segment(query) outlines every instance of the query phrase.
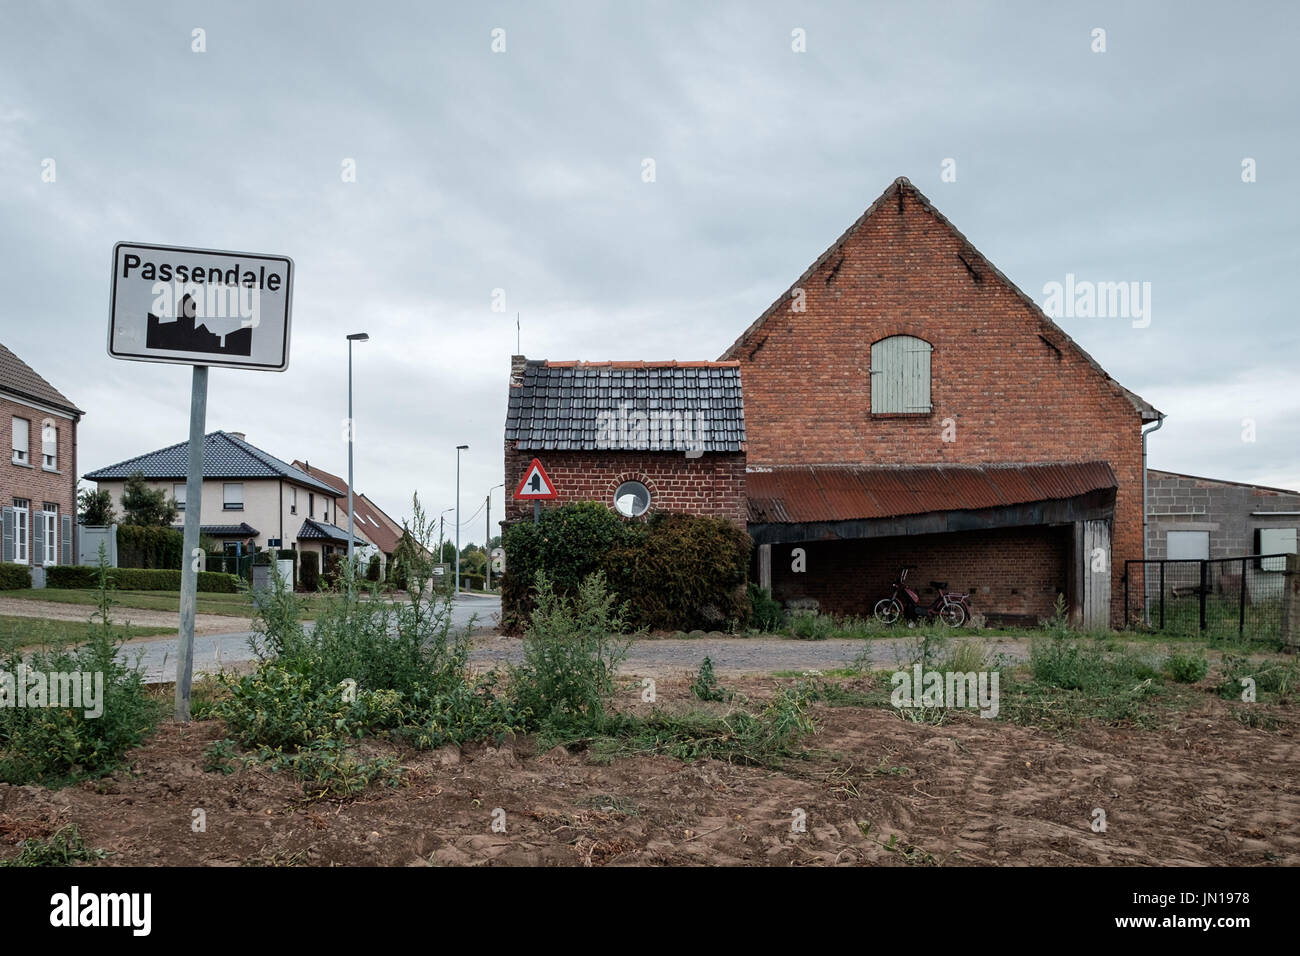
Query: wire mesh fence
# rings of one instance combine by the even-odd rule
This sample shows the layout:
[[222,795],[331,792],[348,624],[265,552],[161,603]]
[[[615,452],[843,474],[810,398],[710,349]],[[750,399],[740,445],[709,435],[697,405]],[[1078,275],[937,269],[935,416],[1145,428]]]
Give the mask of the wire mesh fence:
[[1145,627],[1175,636],[1201,636],[1216,639],[1278,640],[1281,634],[1282,600],[1286,554],[1273,554],[1202,560],[1188,559],[1137,560],[1125,561],[1125,591],[1126,623],[1131,627]]

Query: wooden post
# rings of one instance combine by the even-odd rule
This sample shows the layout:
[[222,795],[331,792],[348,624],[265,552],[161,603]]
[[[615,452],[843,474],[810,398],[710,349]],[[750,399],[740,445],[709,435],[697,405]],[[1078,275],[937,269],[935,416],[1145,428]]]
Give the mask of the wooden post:
[[758,586],[770,591],[772,586],[771,575],[771,544],[761,544],[758,548]]
[[1283,573],[1282,615],[1281,624],[1281,642],[1287,650],[1293,653],[1300,649],[1300,556],[1290,553],[1286,558],[1286,564]]

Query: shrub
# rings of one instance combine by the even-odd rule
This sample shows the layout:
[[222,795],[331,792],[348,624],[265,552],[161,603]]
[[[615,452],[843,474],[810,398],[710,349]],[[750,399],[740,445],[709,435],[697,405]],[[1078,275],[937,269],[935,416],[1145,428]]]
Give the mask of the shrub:
[[[181,585],[181,570],[125,568],[108,568],[106,574],[115,587],[125,590],[179,590]],[[97,568],[85,566],[53,566],[47,569],[46,587],[60,589],[88,589],[96,586]],[[197,577],[197,591],[207,593],[238,593],[240,579],[234,575],[217,572],[200,571]]]
[[780,633],[786,622],[786,613],[781,603],[773,598],[770,590],[751,583],[748,588],[750,603],[750,627],[763,633]]
[[127,749],[139,745],[159,717],[159,704],[149,696],[139,672],[124,665],[116,655],[125,637],[115,629],[110,617],[112,584],[107,568],[102,565],[99,571],[99,620],[88,626],[87,641],[71,648],[44,649],[22,655],[12,651],[1,669],[15,676],[21,666],[42,674],[91,674],[94,700],[88,700],[83,689],[82,707],[0,707],[0,781],[12,784],[40,783],[49,786],[61,785],[80,778],[101,775],[114,769]]
[[302,589],[309,592],[316,592],[320,587],[319,553],[309,551],[301,552],[299,563],[299,582]]
[[517,522],[506,529],[507,570],[502,581],[502,620],[507,629],[521,630],[531,612],[536,571],[545,571],[556,593],[572,597],[589,574],[603,572],[608,585],[620,601],[626,601],[628,623],[639,628],[673,630],[716,629],[729,621],[742,624],[749,620],[750,600],[744,588],[751,544],[746,531],[723,519],[677,514],[657,514],[644,522],[625,520],[600,502],[581,502],[543,511],[539,523]]
[[327,589],[336,587],[339,581],[343,562],[343,556],[336,552],[325,555],[322,574],[321,576]]
[[642,540],[628,540],[605,555],[605,567],[611,587],[620,598],[629,601],[629,620],[638,628],[670,630],[717,629],[730,620],[744,626],[750,616],[750,601],[745,587],[752,539],[743,529],[724,519],[678,514],[655,514],[646,525]]
[[719,687],[710,657],[705,656],[695,679],[690,688],[693,695],[703,701],[721,702],[730,699],[730,694]]
[[587,576],[572,599],[558,592],[546,572],[538,571],[535,578],[534,609],[523,643],[523,663],[510,669],[510,688],[518,716],[528,727],[541,730],[546,739],[599,734],[606,722],[606,701],[612,692],[615,672],[629,645],[615,636],[624,629],[623,616],[599,571]]
[[31,571],[27,565],[12,563],[0,563],[0,590],[10,590],[27,589],[32,587]]
[[[392,777],[390,760],[363,761],[348,750],[348,739],[368,734],[390,733],[423,748],[501,736],[510,728],[509,708],[494,692],[495,675],[476,676],[468,668],[470,641],[468,630],[453,633],[450,600],[434,598],[424,587],[415,587],[405,602],[395,603],[381,599],[376,585],[364,594],[353,565],[345,562],[339,568],[343,587],[319,602],[314,628],[306,630],[300,621],[301,598],[287,589],[271,589],[257,607],[253,647],[261,661],[252,675],[220,677],[230,694],[212,703],[207,713],[224,719],[233,737],[271,767],[295,773],[312,795],[355,793],[376,778]],[[425,518],[416,501],[416,525],[425,530]],[[424,583],[423,571],[410,568],[414,583]]]
[[1196,683],[1205,678],[1209,669],[1209,663],[1204,655],[1175,653],[1170,655],[1165,663],[1165,670],[1174,681],[1181,683]]
[[123,568],[162,569],[180,569],[182,565],[183,545],[183,533],[175,528],[137,525],[122,525],[117,528],[118,565]]

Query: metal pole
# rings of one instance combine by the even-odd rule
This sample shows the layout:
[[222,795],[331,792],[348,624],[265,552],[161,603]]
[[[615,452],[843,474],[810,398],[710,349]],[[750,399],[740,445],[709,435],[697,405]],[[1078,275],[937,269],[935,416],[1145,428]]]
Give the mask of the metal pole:
[[1247,559],[1243,558],[1241,564],[1239,606],[1239,637],[1244,636],[1245,611],[1246,601],[1246,587]]
[[490,517],[490,502],[491,492],[489,491],[486,500],[485,543],[484,548],[486,560],[485,575],[485,590],[491,591],[491,577],[490,530],[491,526]]
[[354,479],[353,462],[354,429],[353,414],[353,402],[352,385],[353,381],[352,362],[352,341],[349,337],[348,342],[348,492],[347,496],[348,518],[348,539],[347,554],[349,565],[353,565],[354,549],[353,483]]
[[189,722],[196,599],[203,478],[203,456],[208,376],[208,366],[193,366],[191,411],[186,489],[186,507],[184,521],[180,600],[180,622],[175,689],[175,718],[181,722]]
[[456,463],[456,498],[455,507],[456,511],[455,530],[455,594],[459,596],[461,587],[460,572],[460,546],[459,541],[460,519],[460,498],[459,494],[460,486],[460,456],[462,448],[458,446]]

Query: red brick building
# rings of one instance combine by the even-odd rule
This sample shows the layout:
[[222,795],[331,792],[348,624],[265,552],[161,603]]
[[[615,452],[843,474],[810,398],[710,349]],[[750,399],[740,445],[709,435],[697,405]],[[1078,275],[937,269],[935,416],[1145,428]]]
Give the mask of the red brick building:
[[[1118,623],[1122,615],[1123,561],[1142,557],[1142,426],[1159,418],[1157,410],[1115,381],[944,218],[914,186],[900,177],[720,358],[743,382],[744,519],[756,543],[755,576],[785,602],[803,600],[835,613],[868,614],[901,565],[915,565],[914,584],[936,579],[971,593],[974,612],[993,619],[1032,621],[1050,615],[1057,594],[1065,594],[1076,617],[1088,624]],[[651,507],[728,510],[733,507],[731,476],[740,466],[735,454],[688,474],[671,462],[673,498]],[[587,450],[557,464],[580,496],[608,501],[621,477],[654,462]],[[516,481],[528,458],[508,425],[505,480]],[[714,488],[711,505],[694,506],[684,490]]]
[[11,437],[11,459],[0,466],[0,517],[3,531],[2,560],[34,567],[76,563],[74,531],[77,508],[76,428],[83,414],[71,401],[6,347],[0,344],[0,421]]

